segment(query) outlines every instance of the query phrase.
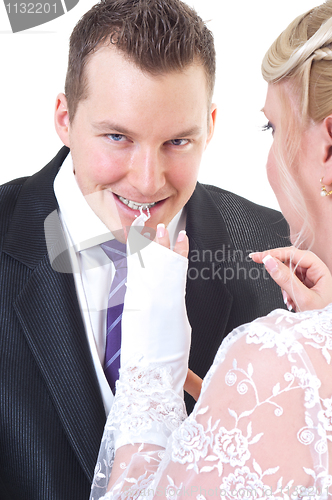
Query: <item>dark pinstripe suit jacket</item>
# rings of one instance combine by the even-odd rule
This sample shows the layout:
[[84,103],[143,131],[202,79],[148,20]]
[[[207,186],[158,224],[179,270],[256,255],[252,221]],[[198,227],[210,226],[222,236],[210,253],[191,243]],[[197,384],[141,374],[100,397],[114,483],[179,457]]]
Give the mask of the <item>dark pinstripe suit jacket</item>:
[[[72,275],[55,272],[50,265],[44,237],[44,220],[49,213],[58,208],[53,190],[53,180],[69,150],[64,147],[45,168],[31,177],[12,181],[0,187],[0,476],[0,500],[87,500],[105,419],[104,409],[79,309]],[[287,226],[280,213],[256,205],[235,195],[217,188],[198,184],[187,206],[187,231],[190,241],[190,263],[187,290],[187,306],[193,334],[190,362],[191,368],[202,376],[206,373],[223,338],[231,329],[283,305],[280,292],[263,271],[245,258],[248,252],[287,244]]]

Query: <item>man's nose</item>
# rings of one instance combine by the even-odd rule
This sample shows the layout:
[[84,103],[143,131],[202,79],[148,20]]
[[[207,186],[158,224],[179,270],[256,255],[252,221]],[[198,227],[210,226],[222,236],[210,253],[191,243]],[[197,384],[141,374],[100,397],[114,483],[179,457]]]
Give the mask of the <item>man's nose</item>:
[[136,152],[132,160],[130,171],[130,182],[141,194],[147,197],[151,197],[159,192],[163,188],[166,183],[165,173],[164,160],[159,151],[150,148],[148,149],[142,149]]

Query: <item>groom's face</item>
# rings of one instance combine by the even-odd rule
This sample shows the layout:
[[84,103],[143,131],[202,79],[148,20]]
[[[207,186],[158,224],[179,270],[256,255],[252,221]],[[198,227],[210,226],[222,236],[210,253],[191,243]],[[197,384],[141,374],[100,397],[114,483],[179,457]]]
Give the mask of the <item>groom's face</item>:
[[91,207],[103,222],[112,230],[131,225],[139,213],[139,205],[148,205],[151,215],[148,225],[154,228],[162,222],[167,225],[189,199],[195,187],[202,154],[213,134],[216,111],[214,106],[208,108],[207,82],[202,65],[191,65],[183,70],[160,75],[151,75],[143,72],[113,47],[103,47],[88,61],[87,69],[88,94],[86,99],[80,101],[73,122],[66,121],[61,113],[66,105],[65,96],[59,96],[57,110],[62,125],[58,131],[62,140],[71,150],[76,180]]

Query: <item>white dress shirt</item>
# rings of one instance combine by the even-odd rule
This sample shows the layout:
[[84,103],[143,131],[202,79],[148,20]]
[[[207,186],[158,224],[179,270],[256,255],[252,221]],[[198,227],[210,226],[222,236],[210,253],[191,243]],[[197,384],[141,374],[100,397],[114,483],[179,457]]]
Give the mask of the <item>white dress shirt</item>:
[[[86,201],[75,179],[71,154],[69,153],[62,165],[54,181],[54,191],[59,207],[59,214],[69,245],[74,247],[75,252],[70,252],[71,258],[77,260],[73,263],[73,269],[80,269],[74,275],[76,290],[84,324],[106,412],[108,415],[113,401],[113,395],[103,371],[106,340],[106,324],[108,296],[113,276],[115,272],[113,264],[106,255],[99,245],[103,242],[114,238],[108,229],[92,210]],[[171,243],[174,246],[178,232],[185,228],[186,217],[183,208],[173,219],[168,226]]]

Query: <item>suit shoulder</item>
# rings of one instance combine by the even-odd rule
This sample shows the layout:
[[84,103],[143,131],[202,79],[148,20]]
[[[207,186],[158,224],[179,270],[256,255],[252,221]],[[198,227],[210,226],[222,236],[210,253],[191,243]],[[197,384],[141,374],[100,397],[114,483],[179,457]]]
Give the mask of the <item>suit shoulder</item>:
[[14,179],[4,184],[0,185],[0,216],[2,215],[6,207],[15,206],[17,199],[22,187],[25,182],[29,177],[24,177],[20,178]]
[[21,187],[29,177],[30,176],[24,176],[26,177],[22,177],[11,180],[1,185],[0,186],[0,193],[2,193],[8,185],[9,186],[19,186]]
[[22,187],[24,183],[29,177],[22,177],[8,182],[0,186],[0,247],[1,249],[2,245],[2,240],[7,230],[12,216]]
[[279,211],[257,204],[245,198],[212,185],[203,185],[209,194],[224,220],[229,232],[235,240],[246,239],[246,245],[259,243],[264,249],[265,242],[269,242],[269,247],[274,246],[286,246],[290,245],[289,238],[289,228],[287,222],[283,216]]
[[236,206],[240,210],[242,209],[247,211],[253,215],[259,216],[263,216],[270,220],[270,222],[275,221],[281,221],[287,224],[282,214],[278,211],[255,203],[245,198],[228,191],[222,189],[218,187],[211,185],[201,184],[209,193],[211,197],[217,206],[225,211],[233,211]]

